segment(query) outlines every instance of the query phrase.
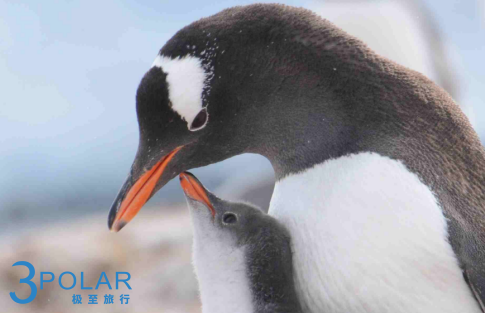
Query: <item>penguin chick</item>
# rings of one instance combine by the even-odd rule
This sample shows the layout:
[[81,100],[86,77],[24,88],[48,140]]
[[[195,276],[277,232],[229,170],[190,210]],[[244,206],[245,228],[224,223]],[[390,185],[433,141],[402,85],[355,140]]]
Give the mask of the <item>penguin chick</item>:
[[276,220],[250,204],[231,202],[221,199],[210,193],[191,173],[185,172],[180,175],[180,181],[186,197],[192,219],[194,233],[193,252],[193,263],[199,284],[203,313],[225,313],[229,312],[250,313],[301,312],[294,285],[289,232]]

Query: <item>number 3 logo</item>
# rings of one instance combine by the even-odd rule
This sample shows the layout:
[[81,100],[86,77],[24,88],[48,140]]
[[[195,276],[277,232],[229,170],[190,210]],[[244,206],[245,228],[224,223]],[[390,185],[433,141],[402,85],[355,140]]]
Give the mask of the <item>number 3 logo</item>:
[[37,286],[31,281],[35,274],[35,269],[33,265],[28,262],[24,261],[19,261],[12,265],[15,266],[24,266],[28,268],[29,270],[29,274],[26,278],[20,279],[20,284],[25,283],[29,285],[31,289],[31,292],[29,297],[25,299],[21,299],[16,296],[15,292],[10,292],[10,298],[17,303],[24,304],[29,303],[35,299],[37,292]]

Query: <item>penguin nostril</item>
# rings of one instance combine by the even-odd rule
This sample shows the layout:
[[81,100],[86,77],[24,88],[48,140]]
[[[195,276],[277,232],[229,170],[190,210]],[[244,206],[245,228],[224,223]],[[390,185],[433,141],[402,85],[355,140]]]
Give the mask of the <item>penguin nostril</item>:
[[225,213],[222,218],[224,224],[232,224],[237,222],[237,216],[233,213]]

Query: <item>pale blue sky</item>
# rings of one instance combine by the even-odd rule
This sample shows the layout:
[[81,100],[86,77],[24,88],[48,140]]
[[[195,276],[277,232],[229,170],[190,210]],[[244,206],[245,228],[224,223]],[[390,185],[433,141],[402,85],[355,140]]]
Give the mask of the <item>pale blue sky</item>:
[[[38,205],[53,205],[60,211],[65,206],[76,206],[78,202],[107,209],[126,175],[136,150],[138,136],[134,101],[137,85],[158,51],[177,30],[195,20],[235,5],[248,4],[255,1],[219,1],[211,3],[200,1],[0,1],[0,152],[0,206],[13,203],[20,207],[32,208]],[[444,0],[440,1],[426,0],[443,31],[443,35],[452,48],[464,87],[462,99],[473,105],[478,118],[480,131],[485,135],[485,87],[485,55],[484,8],[480,10],[477,1]],[[291,5],[311,7],[312,1],[283,1]]]

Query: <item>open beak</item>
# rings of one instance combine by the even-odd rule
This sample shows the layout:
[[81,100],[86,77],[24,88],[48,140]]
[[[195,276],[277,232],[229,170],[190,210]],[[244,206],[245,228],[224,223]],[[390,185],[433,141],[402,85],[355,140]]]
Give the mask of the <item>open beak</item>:
[[111,231],[117,232],[123,228],[127,223],[131,221],[149,199],[156,185],[163,173],[165,169],[174,156],[183,147],[181,146],[175,149],[165,156],[150,169],[141,175],[139,179],[127,190],[122,190],[118,196],[117,199],[124,197],[120,205],[118,207],[118,200],[114,203],[109,214],[108,221],[108,225]]
[[207,195],[207,192],[203,186],[198,180],[195,176],[188,172],[184,172],[179,175],[181,185],[184,192],[186,196],[194,200],[202,203],[210,209],[212,217],[214,217],[216,212],[214,208]]

